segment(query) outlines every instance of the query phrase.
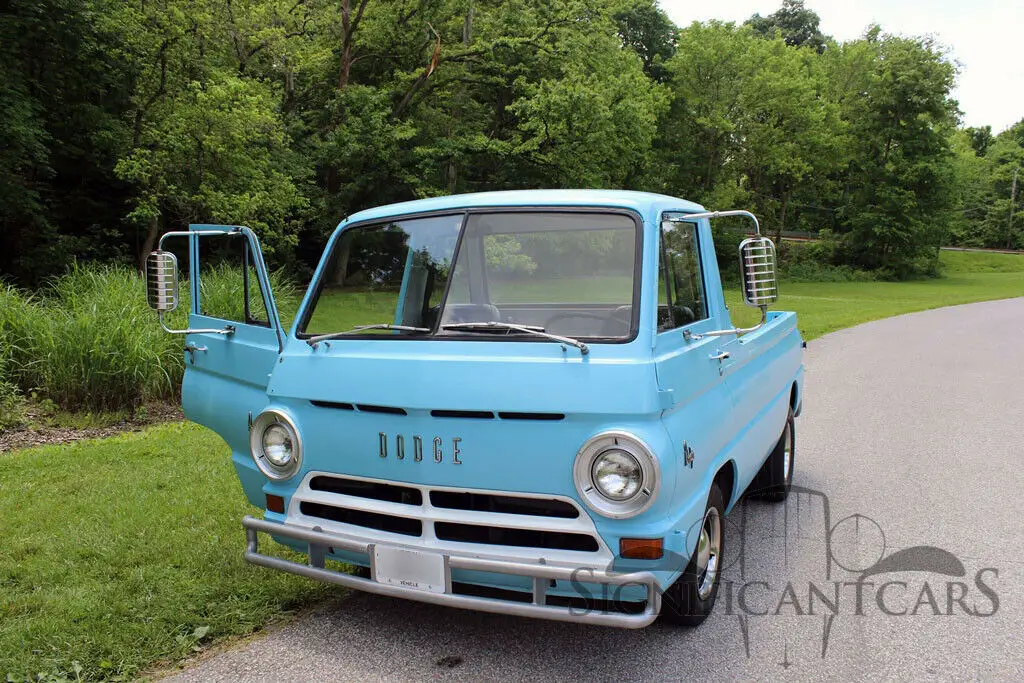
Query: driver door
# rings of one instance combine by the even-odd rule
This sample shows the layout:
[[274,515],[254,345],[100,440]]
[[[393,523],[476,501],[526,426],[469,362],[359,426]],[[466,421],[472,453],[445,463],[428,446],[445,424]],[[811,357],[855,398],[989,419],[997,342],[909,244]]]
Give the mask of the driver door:
[[191,308],[189,314],[189,328],[200,331],[186,335],[185,371],[182,387],[182,405],[186,417],[221,434],[234,451],[247,451],[249,421],[265,407],[268,401],[266,392],[270,374],[283,347],[285,336],[273,298],[268,274],[257,237],[250,228],[238,226],[191,225],[189,235]]

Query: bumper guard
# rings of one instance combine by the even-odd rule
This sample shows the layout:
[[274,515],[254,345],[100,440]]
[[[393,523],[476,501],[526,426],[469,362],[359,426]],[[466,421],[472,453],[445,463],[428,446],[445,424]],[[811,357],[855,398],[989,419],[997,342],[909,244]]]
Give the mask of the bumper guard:
[[[660,612],[661,594],[656,578],[650,571],[618,574],[595,568],[573,568],[445,554],[445,594],[386,584],[325,568],[326,553],[330,547],[370,555],[371,577],[376,576],[374,565],[374,543],[327,533],[316,527],[310,529],[246,516],[242,521],[247,535],[247,547],[244,557],[250,563],[358,590],[387,596],[404,598],[438,605],[510,615],[624,628],[641,628],[653,622]],[[638,585],[647,587],[647,599],[644,610],[637,614],[615,613],[546,604],[546,588],[550,579],[614,586]],[[451,569],[479,571],[529,577],[533,579],[533,594],[531,603],[455,594],[451,592]],[[309,544],[308,565],[259,553],[258,532],[305,542]]]

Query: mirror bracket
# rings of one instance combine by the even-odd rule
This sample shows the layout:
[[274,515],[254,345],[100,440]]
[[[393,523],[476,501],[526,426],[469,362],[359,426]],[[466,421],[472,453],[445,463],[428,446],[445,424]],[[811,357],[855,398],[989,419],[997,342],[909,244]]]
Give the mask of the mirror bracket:
[[163,312],[158,312],[158,318],[161,326],[164,331],[171,334],[219,334],[228,335],[233,334],[236,330],[235,325],[227,325],[223,328],[219,329],[213,328],[188,328],[180,330],[169,328],[165,322],[163,316]]
[[775,245],[769,238],[761,234],[759,221],[753,213],[745,210],[728,210],[686,214],[682,213],[666,216],[664,220],[675,222],[683,222],[724,217],[739,216],[748,218],[754,223],[755,235],[742,241],[739,247],[740,264],[743,281],[743,298],[746,305],[760,309],[761,317],[759,323],[751,327],[726,329],[697,333],[685,329],[682,334],[683,339],[689,343],[708,337],[735,335],[739,336],[760,329],[767,321],[768,306],[777,299],[777,289],[775,272],[776,260]]
[[690,342],[697,341],[706,337],[712,337],[732,335],[734,334],[738,336],[755,331],[764,325],[767,320],[767,306],[762,309],[762,316],[760,322],[752,327],[744,328],[735,328],[719,330],[715,330],[701,333],[694,333],[689,330],[684,330],[682,336],[686,342]]

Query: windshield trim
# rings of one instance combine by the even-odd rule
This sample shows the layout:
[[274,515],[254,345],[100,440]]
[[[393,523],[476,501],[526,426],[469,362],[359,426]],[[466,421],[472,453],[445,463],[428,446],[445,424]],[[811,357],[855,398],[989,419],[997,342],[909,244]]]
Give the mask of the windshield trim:
[[[504,206],[493,206],[401,213],[353,222],[335,231],[325,248],[320,265],[325,265],[345,232],[352,229],[412,219],[462,215],[462,221],[451,263],[456,263],[462,248],[467,223],[471,215],[507,213],[586,213],[623,215],[632,219],[635,225],[634,270],[632,301],[632,315],[629,334],[623,337],[582,336],[577,338],[590,344],[605,344],[622,345],[632,343],[639,335],[640,308],[643,273],[644,222],[638,211],[629,208],[588,205],[571,206],[559,205],[538,205]],[[537,343],[546,341],[531,335],[501,336],[497,337],[478,334],[439,334],[441,318],[440,314],[429,333],[401,334],[345,334],[344,340],[358,340],[469,341],[495,342],[502,341]],[[299,331],[306,327],[320,297],[326,278],[326,270],[321,270],[304,307],[294,326],[295,337],[300,340],[307,340],[315,335]],[[454,273],[453,267],[445,283],[445,289],[440,303],[441,311],[446,305]]]

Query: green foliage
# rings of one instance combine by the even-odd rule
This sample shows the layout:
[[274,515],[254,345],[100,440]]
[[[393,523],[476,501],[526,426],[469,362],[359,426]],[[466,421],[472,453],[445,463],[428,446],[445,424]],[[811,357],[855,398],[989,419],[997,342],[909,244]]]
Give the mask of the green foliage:
[[1010,219],[1012,177],[1023,156],[1019,131],[957,130],[952,61],[930,39],[887,35],[874,26],[862,39],[839,43],[821,33],[817,15],[798,0],[784,0],[780,10],[738,26],[714,21],[677,29],[653,0],[518,0],[500,3],[387,0],[159,0],[131,4],[112,0],[17,0],[5,14],[0,37],[0,273],[30,286],[63,273],[75,259],[137,265],[164,232],[199,222],[245,223],[259,231],[270,263],[303,278],[310,273],[338,219],[361,208],[426,196],[484,190],[547,187],[617,187],[667,192],[719,208],[741,205],[757,211],[769,233],[832,230],[840,244],[834,256],[850,267],[906,278],[936,271],[936,246],[943,242],[1011,247],[1024,245],[1020,192]]
[[537,264],[528,254],[524,253],[519,239],[514,235],[494,235],[485,240],[484,244],[485,256],[487,265],[490,270],[500,272],[501,269],[510,272],[527,275],[533,274],[537,269]]
[[[221,263],[204,269],[200,275],[202,311],[228,320],[245,321],[242,271],[240,267],[225,263]],[[286,329],[294,318],[301,300],[302,293],[292,280],[281,270],[269,272],[275,306]],[[267,321],[266,308],[258,288],[258,278],[254,269],[250,269],[249,275],[250,291],[250,317],[255,320]],[[189,286],[185,282],[181,287],[183,295],[179,310],[183,312],[189,310],[191,301],[187,293]]]
[[1009,249],[1024,249],[1024,174],[1020,173],[1024,165],[1024,120],[993,137],[984,129],[969,129],[957,132],[953,139],[957,181],[954,197],[960,211],[951,226],[953,244]]
[[827,40],[820,30],[820,17],[813,11],[806,8],[803,0],[783,0],[781,8],[765,18],[756,13],[746,22],[759,34],[765,37],[781,36],[789,46],[807,46],[819,52],[826,50]]
[[15,427],[19,426],[23,423],[25,415],[25,402],[16,385],[9,379],[10,371],[10,350],[5,344],[4,340],[0,337],[0,432]]
[[24,381],[63,408],[97,411],[134,408],[146,398],[173,397],[183,371],[181,341],[165,334],[155,322],[153,313],[146,306],[144,285],[141,277],[125,268],[106,267],[95,269],[76,268],[52,283],[40,311],[46,318],[32,344],[34,360]]
[[[146,305],[144,280],[137,272],[123,267],[74,267],[70,272],[52,281],[40,298],[29,297],[12,287],[0,288],[0,381],[16,386],[24,395],[35,394],[69,410],[105,411],[132,410],[149,399],[172,399],[178,392],[184,367],[183,338],[163,332],[154,313]],[[243,304],[241,271],[223,265],[203,274],[203,298],[209,297],[209,305],[233,320],[242,320]],[[277,305],[285,325],[293,319],[299,303],[298,289],[279,273],[270,274]],[[181,284],[182,303],[169,318],[170,323],[184,328],[190,305],[187,282]],[[251,308],[256,317],[266,316],[260,296],[253,294]]]
[[119,228],[128,192],[112,171],[127,131],[123,107],[125,70],[103,26],[102,17],[115,5],[104,0],[11,0],[0,11],[0,239],[0,275],[10,275],[25,283],[38,283],[48,275],[59,272],[74,256],[116,258],[125,255],[129,236]]
[[624,45],[628,46],[641,58],[645,73],[655,81],[662,82],[668,75],[663,63],[675,53],[676,28],[667,15],[653,0],[627,0],[623,7],[613,15],[618,28],[618,34]]
[[878,273],[856,269],[851,266],[840,264],[839,245],[830,231],[824,231],[823,238],[816,242],[798,243],[788,242],[781,244],[777,252],[779,277],[789,282],[864,282],[878,279]]

